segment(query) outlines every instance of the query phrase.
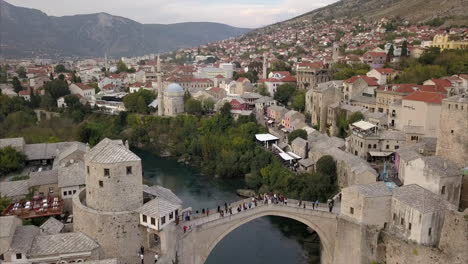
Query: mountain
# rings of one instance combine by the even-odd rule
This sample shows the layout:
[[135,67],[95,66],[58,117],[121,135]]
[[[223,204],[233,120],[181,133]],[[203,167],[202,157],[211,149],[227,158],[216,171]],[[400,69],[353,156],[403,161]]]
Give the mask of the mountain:
[[415,23],[424,23],[436,18],[444,18],[447,24],[456,25],[463,25],[468,26],[468,0],[342,0],[332,4],[312,11],[292,19],[287,22],[309,19],[323,19],[346,18],[354,18],[361,17],[367,19],[374,20],[382,18],[388,18],[397,17]]
[[166,25],[162,24],[142,24],[129,19],[103,13],[57,17],[49,16],[38,10],[14,6],[4,1],[0,0],[0,55],[6,57],[65,56],[80,56],[85,57],[102,56],[106,53],[110,56],[133,56],[167,51],[196,46],[241,35],[250,29],[232,27],[224,24],[204,22],[179,23]]

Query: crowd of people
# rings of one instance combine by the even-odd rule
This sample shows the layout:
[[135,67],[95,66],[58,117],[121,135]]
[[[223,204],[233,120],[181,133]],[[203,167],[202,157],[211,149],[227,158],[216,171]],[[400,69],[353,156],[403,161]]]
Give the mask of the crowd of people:
[[[284,195],[275,193],[263,193],[251,198],[249,201],[245,200],[238,204],[233,205],[226,202],[224,202],[224,205],[218,205],[216,211],[221,217],[233,214],[233,210],[235,210],[239,213],[246,210],[257,207],[260,204],[266,205],[269,204],[284,205],[288,206],[288,199]],[[318,210],[320,205],[319,201],[317,200],[314,202],[308,202],[299,200],[296,207],[307,209]],[[195,215],[199,217],[210,216],[210,209],[203,209],[195,211]],[[334,207],[335,202],[333,199],[329,199],[327,203],[329,212],[332,212]],[[184,225],[182,228],[185,233],[192,228],[190,226]],[[186,215],[184,219],[188,223],[191,219],[191,215]]]

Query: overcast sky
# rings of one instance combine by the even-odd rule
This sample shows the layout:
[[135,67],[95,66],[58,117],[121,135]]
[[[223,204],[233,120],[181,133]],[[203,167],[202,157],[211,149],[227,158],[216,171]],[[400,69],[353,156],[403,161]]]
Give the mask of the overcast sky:
[[200,21],[225,23],[233,26],[254,28],[278,22],[304,13],[337,1],[338,0],[5,0],[14,5],[39,9],[49,15],[57,16],[94,13],[105,12],[114,15],[126,17],[142,23],[158,23],[165,24],[181,22],[196,22]]

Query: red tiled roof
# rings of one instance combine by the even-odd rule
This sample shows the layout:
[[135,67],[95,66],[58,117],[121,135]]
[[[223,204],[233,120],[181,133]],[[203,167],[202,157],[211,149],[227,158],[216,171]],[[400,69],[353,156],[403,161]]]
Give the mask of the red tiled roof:
[[109,85],[105,85],[102,89],[106,90],[110,90],[114,88],[114,85],[112,84],[107,84]]
[[354,76],[344,81],[347,83],[353,83],[360,79],[364,80],[369,86],[378,86],[377,80],[375,78],[366,76],[364,75],[356,75],[358,76]]
[[379,68],[375,69],[375,70],[382,74],[390,74],[394,72],[394,70],[390,68]]
[[445,96],[440,93],[431,92],[417,91],[407,96],[403,97],[403,100],[419,101],[428,103],[437,104],[441,104],[443,99],[446,98]]
[[90,90],[95,88],[86,85],[82,83],[75,83],[75,85],[76,85],[83,90]]
[[451,82],[449,80],[445,79],[431,79],[432,82],[434,82],[436,86],[445,88],[450,87],[452,86]]
[[386,53],[384,52],[368,52],[363,55],[365,56],[379,57],[386,56]]
[[222,79],[226,78],[222,75],[220,74],[216,76],[215,77],[215,78]]

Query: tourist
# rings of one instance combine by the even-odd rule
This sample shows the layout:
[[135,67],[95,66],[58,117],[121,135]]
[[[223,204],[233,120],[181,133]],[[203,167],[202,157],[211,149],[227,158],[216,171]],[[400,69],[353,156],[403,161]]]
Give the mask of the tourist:
[[315,203],[315,206],[318,210],[319,204],[318,198]]
[[228,206],[227,202],[224,203],[225,210],[227,213],[228,207]]
[[142,245],[140,249],[141,254],[144,254],[144,247]]
[[203,207],[202,211],[202,214],[205,214],[205,209]]
[[140,254],[141,264],[144,264],[144,255],[142,254]]
[[229,207],[229,212],[231,216],[232,214],[232,209],[233,208]]
[[183,228],[185,234],[187,229],[187,226],[184,225]]
[[315,210],[315,202],[312,202],[312,209]]
[[209,216],[209,209],[207,209],[206,212],[206,216]]
[[287,198],[285,196],[284,203],[286,206],[287,204]]
[[306,209],[306,202],[303,203],[303,208]]
[[157,254],[154,255],[155,260],[154,263],[158,263],[157,262],[159,258],[159,255]]
[[219,214],[221,211],[220,206],[218,204],[217,211]]

